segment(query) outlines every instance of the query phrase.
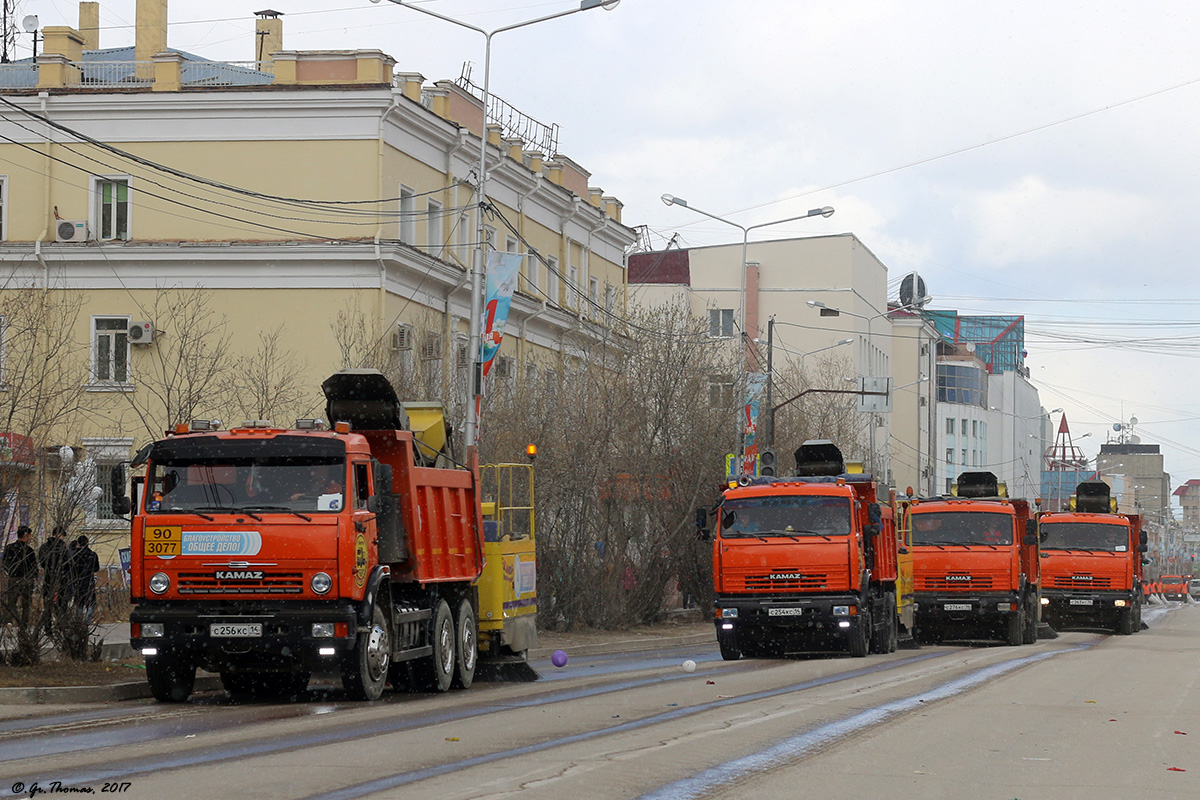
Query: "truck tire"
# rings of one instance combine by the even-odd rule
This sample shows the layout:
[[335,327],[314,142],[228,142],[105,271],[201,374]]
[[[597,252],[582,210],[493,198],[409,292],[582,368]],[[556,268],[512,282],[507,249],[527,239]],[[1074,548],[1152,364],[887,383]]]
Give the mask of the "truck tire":
[[391,652],[391,644],[387,620],[379,604],[372,607],[372,619],[368,629],[359,633],[354,648],[342,656],[341,675],[344,689],[352,699],[373,701],[380,699],[388,677]]
[[860,613],[857,619],[858,624],[852,628],[849,637],[848,651],[851,656],[857,658],[865,657],[869,654],[872,635],[872,620],[869,608],[865,603],[859,607]]
[[882,626],[873,626],[870,643],[870,652],[880,654],[895,652],[898,640],[898,620],[895,608],[895,597],[894,593],[889,592],[884,594],[881,605],[878,612],[881,616]]
[[454,672],[452,685],[457,688],[466,689],[472,685],[475,674],[478,654],[477,629],[477,619],[475,611],[469,599],[463,599],[459,604],[455,619],[456,668]]
[[739,648],[735,631],[718,629],[717,634],[717,640],[722,659],[728,661],[739,660],[742,655],[741,649]]
[[1117,624],[1115,631],[1118,635],[1128,636],[1133,634],[1136,630],[1134,608],[1131,606],[1120,610],[1118,613]]
[[1016,612],[1010,614],[1007,619],[1005,627],[1006,631],[1005,642],[1011,646],[1019,646],[1024,643],[1025,613],[1025,607],[1024,603],[1020,603]]
[[420,688],[426,691],[446,692],[450,689],[455,675],[456,651],[455,644],[456,639],[454,621],[447,601],[440,599],[433,610],[430,629],[430,642],[433,651],[430,656],[419,659],[412,670]]
[[178,703],[187,701],[194,688],[196,667],[191,661],[181,656],[163,654],[147,659],[146,664],[147,679],[153,696],[157,701]]
[[1037,611],[1039,602],[1036,595],[1030,595],[1027,602],[1025,623],[1023,641],[1024,644],[1036,644],[1038,637],[1038,615]]

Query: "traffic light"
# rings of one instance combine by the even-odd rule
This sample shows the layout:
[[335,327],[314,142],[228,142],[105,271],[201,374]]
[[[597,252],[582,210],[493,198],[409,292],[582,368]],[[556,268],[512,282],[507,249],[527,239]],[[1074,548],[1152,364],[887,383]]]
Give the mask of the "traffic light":
[[773,477],[777,475],[776,468],[776,453],[771,449],[763,449],[759,454],[758,458],[759,462],[759,475],[767,477]]

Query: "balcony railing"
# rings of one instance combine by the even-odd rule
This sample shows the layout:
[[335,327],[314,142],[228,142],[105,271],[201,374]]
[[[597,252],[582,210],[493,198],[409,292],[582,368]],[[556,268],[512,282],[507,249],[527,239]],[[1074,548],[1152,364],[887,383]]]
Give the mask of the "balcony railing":
[[[151,61],[101,61],[85,60],[81,62],[66,62],[62,87],[72,89],[118,89],[135,88],[150,89],[154,86],[155,63]],[[262,69],[262,62],[223,62],[184,59],[180,65],[180,86],[184,88],[205,87],[223,87],[272,84],[275,75]],[[38,87],[39,74],[37,65],[28,60],[20,62],[0,65],[0,90],[33,89]]]

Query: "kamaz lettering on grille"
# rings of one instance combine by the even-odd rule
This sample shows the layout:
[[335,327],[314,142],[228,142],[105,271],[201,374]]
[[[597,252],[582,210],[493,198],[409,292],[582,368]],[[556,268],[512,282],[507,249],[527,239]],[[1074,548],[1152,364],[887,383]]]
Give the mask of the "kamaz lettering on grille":
[[216,571],[214,575],[215,579],[220,580],[262,580],[264,575],[264,571]]

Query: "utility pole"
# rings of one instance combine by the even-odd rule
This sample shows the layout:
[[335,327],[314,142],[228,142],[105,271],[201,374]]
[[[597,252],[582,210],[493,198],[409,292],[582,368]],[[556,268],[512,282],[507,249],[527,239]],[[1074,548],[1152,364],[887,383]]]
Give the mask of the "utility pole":
[[10,63],[15,54],[17,30],[15,20],[16,11],[15,6],[16,0],[0,0],[0,63]]
[[762,436],[763,442],[760,450],[771,450],[774,446],[774,434],[773,385],[773,335],[775,319],[773,314],[768,320],[767,351],[767,373],[765,389],[765,402],[766,412],[764,416],[765,430]]

